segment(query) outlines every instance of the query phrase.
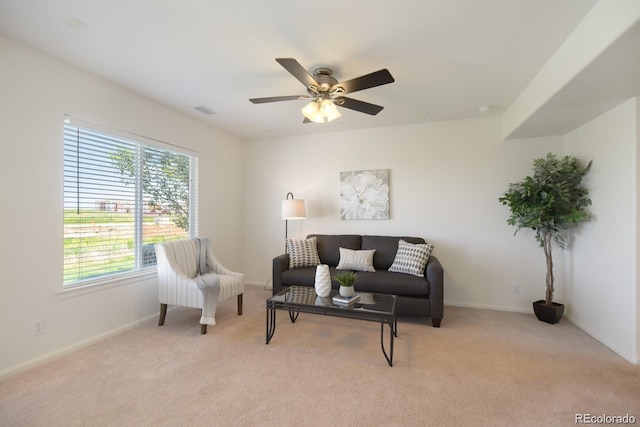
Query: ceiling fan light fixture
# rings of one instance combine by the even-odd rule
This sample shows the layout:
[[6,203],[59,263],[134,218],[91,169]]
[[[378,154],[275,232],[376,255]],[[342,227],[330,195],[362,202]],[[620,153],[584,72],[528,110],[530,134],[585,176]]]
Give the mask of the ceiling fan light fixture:
[[330,122],[342,116],[341,115],[333,101],[329,98],[324,99],[315,99],[305,106],[301,111],[304,116],[309,120],[316,123],[321,123]]
[[318,106],[319,102],[314,100],[308,104],[301,110],[302,114],[309,120],[316,123],[324,123],[324,118],[322,115]]
[[377,115],[384,107],[344,96],[342,95],[392,83],[396,81],[386,68],[352,79],[340,82],[332,76],[333,72],[330,68],[323,67],[315,69],[312,75],[293,58],[276,58],[277,62],[306,87],[308,95],[279,96],[262,98],[250,98],[250,102],[258,104],[294,100],[312,100],[301,111],[305,118],[304,123],[312,122],[319,123],[330,122],[342,116],[335,106],[338,106],[370,115]]
[[330,122],[340,117],[341,117],[341,113],[337,109],[334,103],[331,99],[324,99],[322,102],[320,111],[323,117],[327,118],[327,122]]

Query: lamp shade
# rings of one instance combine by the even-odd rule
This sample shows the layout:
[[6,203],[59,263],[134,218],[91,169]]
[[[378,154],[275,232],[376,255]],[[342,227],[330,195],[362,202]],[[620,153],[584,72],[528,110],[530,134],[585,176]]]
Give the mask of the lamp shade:
[[301,110],[304,116],[309,120],[316,123],[321,123],[330,122],[342,116],[341,114],[337,109],[332,99],[328,98],[317,98],[310,102]]
[[341,117],[341,113],[337,109],[335,105],[331,99],[326,99],[322,101],[322,102],[320,111],[323,117],[327,118],[327,122],[330,122],[340,117]]
[[285,220],[294,219],[301,219],[306,218],[306,211],[305,207],[304,200],[296,199],[288,199],[282,201],[281,218]]
[[319,102],[314,100],[309,103],[301,110],[304,116],[309,120],[316,123],[324,123],[324,118],[321,113],[319,109]]

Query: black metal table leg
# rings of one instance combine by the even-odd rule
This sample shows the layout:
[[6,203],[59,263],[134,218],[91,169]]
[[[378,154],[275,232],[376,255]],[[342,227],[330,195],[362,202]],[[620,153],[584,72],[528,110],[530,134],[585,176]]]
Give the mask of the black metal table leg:
[[[380,339],[381,349],[389,366],[393,366],[394,346],[394,341],[398,334],[398,328],[396,312],[397,295],[371,294],[376,302],[373,306],[362,307],[343,307],[318,303],[314,288],[299,286],[291,286],[268,299],[266,306],[266,345],[270,342],[275,332],[276,326],[276,310],[288,311],[291,322],[295,323],[300,313],[306,313],[378,322],[381,326]],[[385,343],[384,330],[387,325],[389,329],[389,340],[386,348]]]
[[266,344],[270,344],[269,343],[275,332],[276,322],[276,309],[271,307],[267,306],[266,315],[267,316],[266,323]]
[[394,316],[393,323],[394,334],[396,338],[398,336],[397,333],[397,316]]
[[389,366],[393,366],[394,338],[397,334],[397,328],[393,326],[395,323],[395,319],[391,319],[388,324],[390,328],[390,337],[389,339],[390,343],[389,354],[386,352],[384,344],[384,332],[385,322],[381,322],[381,347],[384,355],[389,365]]

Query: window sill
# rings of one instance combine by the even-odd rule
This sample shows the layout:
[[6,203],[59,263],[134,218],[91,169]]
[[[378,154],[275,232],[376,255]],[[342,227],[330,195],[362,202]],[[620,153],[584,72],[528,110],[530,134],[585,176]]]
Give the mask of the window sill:
[[63,299],[78,296],[113,288],[138,283],[142,280],[147,280],[157,278],[157,270],[154,268],[148,268],[148,269],[127,274],[118,275],[117,277],[112,277],[97,279],[79,284],[66,286],[56,292]]

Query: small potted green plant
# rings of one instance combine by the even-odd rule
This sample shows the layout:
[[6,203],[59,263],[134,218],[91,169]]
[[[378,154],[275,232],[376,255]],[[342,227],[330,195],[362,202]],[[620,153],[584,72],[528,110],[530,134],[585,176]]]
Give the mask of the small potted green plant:
[[532,229],[539,244],[543,248],[546,260],[546,294],[545,299],[533,303],[533,309],[539,320],[549,323],[557,323],[562,317],[564,310],[563,304],[553,302],[554,282],[552,252],[553,241],[562,249],[568,248],[565,232],[580,222],[591,219],[585,208],[592,203],[588,196],[588,190],[582,184],[582,179],[590,170],[592,161],[585,165],[578,159],[572,156],[566,156],[560,159],[550,152],[546,157],[534,160],[533,164],[534,174],[526,177],[520,182],[510,184],[507,191],[499,198],[500,202],[510,208],[512,214],[507,221],[508,224],[516,227],[515,235],[522,227]]
[[350,296],[355,293],[353,285],[357,277],[356,273],[352,271],[343,271],[334,276],[334,278],[340,285],[339,291],[340,295],[345,296]]

